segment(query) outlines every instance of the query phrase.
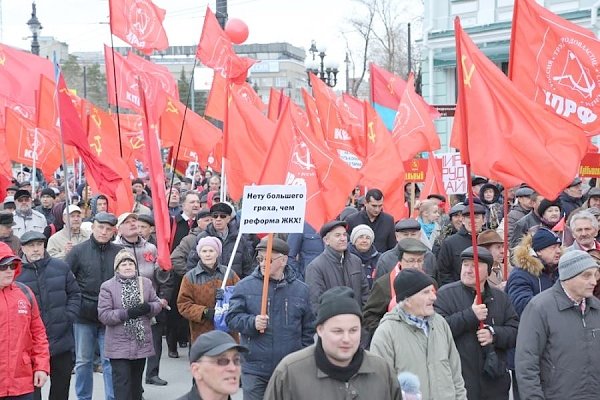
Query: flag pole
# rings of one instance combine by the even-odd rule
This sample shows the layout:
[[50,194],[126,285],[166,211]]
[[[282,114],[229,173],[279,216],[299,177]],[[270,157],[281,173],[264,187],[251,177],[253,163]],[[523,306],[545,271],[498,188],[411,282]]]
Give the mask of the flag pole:
[[[271,264],[272,246],[273,242],[273,233],[269,233],[267,237],[267,246],[265,258],[265,270],[263,276],[263,284],[261,304],[261,315],[266,316],[268,311],[267,308],[268,295],[269,281],[270,270]],[[261,333],[264,333],[264,330],[261,330]],[[238,235],[241,236],[241,233]]]
[[32,172],[31,184],[32,186],[32,191],[31,195],[35,200],[36,188],[36,184],[35,184],[37,176],[36,171],[36,167],[38,155],[37,153],[38,149],[39,134],[39,130],[38,127],[35,127],[34,130],[33,157]]
[[224,115],[223,126],[223,150],[221,166],[221,180],[220,201],[226,201],[226,174],[225,167],[226,163],[225,156],[227,154],[228,144],[228,130],[229,126],[228,122],[229,110],[230,84],[229,80],[230,79],[226,78],[225,101]]
[[122,140],[120,120],[119,106],[118,97],[118,92],[116,74],[115,58],[114,53],[115,52],[114,48],[114,44],[112,30],[112,25],[111,27],[111,33],[110,37],[111,41],[111,52],[113,68],[113,77],[115,92],[115,103],[117,119],[117,124],[119,141],[119,145],[120,157],[123,158]]
[[509,188],[505,187],[504,191],[503,214],[504,212],[503,235],[503,280],[507,282],[508,276],[508,266],[509,262],[508,253],[508,215],[509,211],[508,200]]

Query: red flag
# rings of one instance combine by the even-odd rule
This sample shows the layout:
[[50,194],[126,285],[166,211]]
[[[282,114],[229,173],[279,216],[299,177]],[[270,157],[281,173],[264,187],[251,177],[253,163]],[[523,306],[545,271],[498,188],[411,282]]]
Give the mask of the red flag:
[[163,50],[167,49],[169,45],[167,36],[162,24],[166,14],[165,10],[158,7],[149,0],[109,0],[110,20],[111,33],[118,37],[135,48],[146,54],[150,54],[155,50]]
[[[428,159],[427,170],[425,176],[425,181],[420,193],[420,199],[425,200],[430,194],[439,194],[444,196],[448,199],[448,197],[444,185],[440,166],[438,163],[439,161],[432,152],[428,152]],[[450,206],[450,202],[447,200],[445,203],[445,209],[448,213]]]
[[214,14],[209,7],[207,7],[201,36],[196,56],[203,64],[211,68],[215,71],[215,75],[219,74],[238,83],[242,83],[245,81],[248,69],[257,61],[250,59],[237,56],[235,52],[231,41],[220,26]]
[[65,145],[70,145],[75,147],[79,153],[86,167],[87,172],[92,176],[101,192],[116,199],[115,186],[123,179],[116,173],[95,155],[91,150],[87,141],[87,136],[76,110],[70,98],[62,75],[60,74],[58,88],[58,105],[62,135],[62,139]]
[[259,111],[236,93],[232,93],[228,114],[228,130],[229,138],[225,140],[224,153],[226,163],[227,189],[232,200],[237,201],[241,198],[244,186],[258,182],[267,153],[273,140],[275,132],[275,124]]
[[353,96],[346,93],[342,93],[342,99],[345,106],[355,118],[354,122],[360,129],[364,131],[365,127],[364,128],[365,114],[365,109],[363,101]]
[[512,83],[477,47],[463,31],[457,18],[455,22],[459,98],[455,120],[459,122],[453,128],[451,146],[460,149],[464,164],[471,164],[473,172],[501,182],[505,187],[516,186],[524,182],[547,198],[555,198],[572,180],[577,174],[579,164],[587,149],[587,139],[579,128],[543,108],[523,95]]
[[44,174],[51,175],[60,167],[61,159],[59,146],[59,139],[55,132],[36,127],[34,122],[23,118],[14,111],[6,108],[6,143],[9,154],[13,161],[32,166],[36,157],[36,167],[43,171]]
[[427,106],[414,90],[414,75],[411,73],[404,93],[399,104],[392,134],[394,141],[403,161],[408,161],[414,158],[417,153],[426,151],[430,152],[440,148],[441,144]]
[[527,0],[515,0],[510,51],[509,76],[514,84],[525,96],[579,127],[589,136],[597,135],[600,130],[600,79],[598,61],[600,54],[600,43],[593,32],[558,16],[533,1]]
[[315,99],[303,88],[301,88],[302,95],[305,106],[307,116],[311,129],[315,136],[319,141],[325,142],[325,138]]
[[289,99],[283,92],[283,90],[278,90],[272,87],[271,86],[270,90],[268,107],[267,116],[271,121],[276,122],[281,114],[283,110],[285,103]]
[[125,61],[129,67],[135,71],[137,75],[141,78],[147,98],[151,96],[153,97],[158,95],[162,96],[166,95],[179,101],[179,92],[177,82],[172,74],[167,67],[160,65],[141,57],[130,51]]
[[[147,164],[148,172],[153,179],[150,179],[151,190],[153,194],[153,209],[157,239],[158,257],[158,264],[164,270],[171,270],[172,266],[170,258],[170,242],[171,238],[170,231],[170,219],[167,204],[165,187],[164,183],[165,181],[162,158],[159,145],[158,136],[155,129],[151,129],[151,121],[148,120],[148,114],[146,113],[146,118],[142,119]],[[140,91],[142,108],[146,111],[146,104],[144,91]]]
[[349,195],[359,178],[359,174],[339,159],[335,153],[325,147],[325,143],[316,139],[310,128],[309,120],[303,110],[289,100],[284,106],[282,113],[277,125],[277,131],[267,156],[258,184],[304,184],[307,190],[306,221],[317,230],[324,223],[336,217],[342,210]]
[[[223,78],[220,74],[215,73],[213,79],[212,85],[208,97],[204,114],[220,121],[223,121],[225,117],[225,109],[227,102],[225,97],[227,92],[226,87],[227,79]],[[259,110],[264,113],[266,107],[262,100],[249,83],[245,82],[237,84],[230,81],[229,91],[238,93],[242,97],[248,102],[252,104]]]
[[[179,142],[179,138],[181,133],[181,146],[189,149],[193,149],[194,154],[189,155],[194,158],[188,161],[206,160],[216,144],[222,137],[222,131],[215,126],[190,109],[186,109],[185,105],[179,101],[174,99],[168,99],[167,106],[160,119],[160,132],[164,147],[174,146],[174,156],[177,152],[177,146]],[[183,160],[186,156],[180,149],[179,154],[179,160]],[[184,118],[185,113],[185,124],[183,124]]]
[[338,153],[341,159],[348,163],[352,167],[357,168],[361,165],[366,154],[366,146],[364,133],[360,116],[353,114],[351,109],[345,104],[341,98],[338,98],[328,86],[313,74],[311,74],[310,79],[317,108],[326,141],[329,147],[335,149]]
[[[139,112],[141,108],[137,77],[137,71],[132,68],[126,61],[125,57],[105,44],[104,48],[106,71],[107,95],[109,104],[116,105],[118,100],[119,107],[128,108]],[[115,93],[119,96],[117,100]],[[116,77],[116,86],[115,83],[115,75]]]
[[131,157],[140,161],[145,161],[145,156],[143,130],[142,121],[143,117],[138,114],[119,114],[117,119],[117,114],[112,114],[111,116],[115,123],[120,125],[122,136],[123,147],[129,148],[131,152]]

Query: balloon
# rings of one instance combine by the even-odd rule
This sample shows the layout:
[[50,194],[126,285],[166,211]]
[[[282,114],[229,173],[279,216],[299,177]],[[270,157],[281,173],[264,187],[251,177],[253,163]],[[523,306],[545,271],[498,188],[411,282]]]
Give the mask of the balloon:
[[236,18],[232,18],[227,21],[225,28],[225,32],[231,41],[236,44],[242,44],[247,39],[249,34],[249,30],[247,24],[241,20]]

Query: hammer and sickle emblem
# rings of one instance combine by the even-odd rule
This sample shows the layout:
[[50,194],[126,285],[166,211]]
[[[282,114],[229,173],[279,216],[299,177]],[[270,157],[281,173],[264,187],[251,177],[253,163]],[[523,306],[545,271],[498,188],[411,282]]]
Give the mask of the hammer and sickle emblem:
[[138,136],[135,137],[130,139],[130,144],[131,144],[133,149],[136,150],[142,148],[144,144],[143,139]]
[[371,120],[368,124],[368,139],[373,143],[375,142],[376,136],[375,131],[374,133],[373,126],[374,124]]
[[419,170],[419,166],[417,161],[416,160],[412,160],[411,163],[411,170],[413,171],[417,171]]
[[97,108],[93,108],[92,114],[91,117],[94,122],[98,128],[101,128],[102,124],[102,121],[99,115],[98,116],[98,112]]
[[467,56],[463,55],[462,54],[461,61],[463,70],[464,80],[464,84],[470,88],[471,88],[471,82],[472,76],[475,70],[475,65],[473,64],[472,63],[470,68],[467,68],[466,63]]
[[101,136],[99,135],[95,135],[94,138],[94,143],[91,143],[90,146],[91,147],[96,151],[98,157],[99,156],[100,156],[102,152]]
[[168,100],[167,107],[166,111],[174,113],[178,113],[178,111],[174,104],[173,105],[172,99],[169,98]]

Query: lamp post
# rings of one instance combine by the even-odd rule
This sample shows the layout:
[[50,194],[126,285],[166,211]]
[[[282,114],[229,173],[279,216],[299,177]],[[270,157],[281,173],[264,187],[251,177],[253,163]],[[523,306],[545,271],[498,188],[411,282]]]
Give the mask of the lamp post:
[[32,10],[31,17],[27,23],[28,26],[32,34],[31,53],[39,56],[40,46],[38,40],[38,34],[43,28],[40,22],[37,17],[36,12],[36,6],[35,1],[32,4]]
[[337,62],[331,61],[325,62],[326,52],[326,47],[322,45],[317,48],[316,42],[313,40],[308,51],[311,53],[312,57],[305,62],[309,85],[310,87],[310,73],[314,74],[328,86],[333,88],[337,83],[337,75],[339,71]]

